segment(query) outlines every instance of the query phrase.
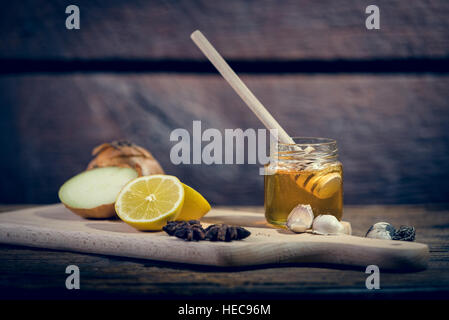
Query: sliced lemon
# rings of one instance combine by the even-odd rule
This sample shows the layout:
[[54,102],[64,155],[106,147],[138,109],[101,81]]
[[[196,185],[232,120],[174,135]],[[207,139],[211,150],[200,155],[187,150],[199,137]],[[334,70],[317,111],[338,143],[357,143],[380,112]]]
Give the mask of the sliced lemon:
[[201,218],[209,211],[210,211],[211,207],[207,200],[198,192],[189,186],[183,183],[184,191],[185,195],[184,202],[181,212],[176,219],[179,220],[186,220],[184,221],[193,220],[197,220]]
[[115,203],[115,209],[117,214],[123,221],[140,230],[161,230],[167,221],[176,219],[181,211],[184,201],[184,187],[177,177],[167,175],[152,175],[150,176],[143,176],[130,181],[119,193]]

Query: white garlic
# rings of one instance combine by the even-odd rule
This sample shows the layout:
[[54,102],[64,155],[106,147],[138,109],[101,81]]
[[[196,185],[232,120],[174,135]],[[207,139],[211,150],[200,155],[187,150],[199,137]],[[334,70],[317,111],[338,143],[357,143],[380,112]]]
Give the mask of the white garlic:
[[312,228],[314,233],[319,234],[325,235],[330,234],[339,234],[344,233],[344,227],[338,220],[335,216],[331,215],[319,215],[314,219]]
[[305,205],[299,204],[291,211],[287,219],[287,226],[291,231],[299,233],[304,232],[311,228],[314,216],[312,209],[310,205]]
[[390,224],[386,222],[379,222],[370,227],[365,237],[369,238],[380,239],[384,239],[391,240],[396,231],[394,227]]

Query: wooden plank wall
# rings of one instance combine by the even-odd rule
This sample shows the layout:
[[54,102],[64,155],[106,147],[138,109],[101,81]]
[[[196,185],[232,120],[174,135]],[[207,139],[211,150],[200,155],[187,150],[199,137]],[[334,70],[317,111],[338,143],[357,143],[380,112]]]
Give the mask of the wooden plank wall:
[[372,2],[363,0],[325,1],[290,0],[166,1],[120,0],[78,1],[81,12],[81,30],[65,30],[65,8],[71,1],[10,1],[0,13],[0,120],[1,158],[0,203],[48,203],[57,201],[56,192],[63,181],[84,168],[90,158],[90,150],[99,143],[120,138],[127,138],[150,149],[167,171],[200,190],[215,205],[253,205],[263,203],[263,182],[256,165],[173,165],[169,158],[170,148],[169,133],[176,128],[192,129],[192,120],[201,120],[204,128],[262,128],[259,122],[209,64],[190,40],[189,34],[197,28],[203,31],[243,77],[248,85],[291,135],[332,137],[338,140],[345,173],[345,203],[448,203],[449,159],[449,77],[447,65],[449,61],[449,2],[444,0],[376,1],[381,11],[381,30],[369,31],[365,28],[365,8]]

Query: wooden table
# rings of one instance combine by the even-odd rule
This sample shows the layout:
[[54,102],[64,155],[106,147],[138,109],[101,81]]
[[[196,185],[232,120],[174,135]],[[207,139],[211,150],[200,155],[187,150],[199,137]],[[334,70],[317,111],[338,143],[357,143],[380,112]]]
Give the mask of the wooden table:
[[[259,299],[268,298],[285,299],[346,298],[369,299],[374,298],[387,299],[421,298],[440,299],[449,297],[449,210],[447,206],[435,205],[403,205],[399,206],[346,206],[344,216],[346,221],[351,221],[354,235],[363,235],[371,224],[380,221],[388,221],[397,227],[402,224],[413,225],[417,228],[417,241],[428,244],[431,252],[428,270],[416,273],[380,273],[380,290],[366,290],[365,281],[368,275],[362,270],[342,270],[328,269],[323,266],[286,266],[278,268],[215,269],[143,260],[137,260],[30,248],[6,245],[0,245],[0,298],[128,298],[159,299],[199,299],[248,298]],[[81,278],[81,290],[67,290],[65,286],[65,267],[72,264],[76,265],[80,268]],[[1,212],[22,208],[26,206],[0,206]],[[242,207],[234,209],[250,210],[262,212],[262,207]]]

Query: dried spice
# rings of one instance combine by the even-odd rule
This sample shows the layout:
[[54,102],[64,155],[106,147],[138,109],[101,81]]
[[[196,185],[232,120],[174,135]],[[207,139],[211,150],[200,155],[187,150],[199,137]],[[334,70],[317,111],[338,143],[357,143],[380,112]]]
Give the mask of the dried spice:
[[248,237],[251,233],[246,229],[241,227],[231,226],[224,224],[215,224],[210,226],[205,229],[206,233],[206,239],[212,241],[224,241],[228,242],[234,240],[240,240]]
[[366,235],[366,237],[370,238],[383,239],[393,240],[410,241],[414,241],[416,232],[415,228],[411,226],[402,226],[398,229],[396,229],[390,224],[386,222],[379,222],[372,226],[371,226]]
[[191,220],[189,221],[172,221],[168,222],[166,226],[163,227],[163,230],[168,234],[183,239],[187,241],[197,241],[205,239],[205,231],[198,220]]
[[414,227],[406,226],[401,226],[395,233],[392,238],[394,240],[410,241],[414,241],[416,232]]
[[203,229],[201,223],[197,220],[192,220],[188,221],[169,221],[163,228],[164,231],[171,236],[175,236],[182,239],[189,241],[209,240],[212,241],[224,241],[228,242],[234,240],[240,240],[246,238],[250,235],[249,231],[241,227],[231,226],[224,224],[217,224],[211,225],[205,229]]

